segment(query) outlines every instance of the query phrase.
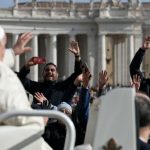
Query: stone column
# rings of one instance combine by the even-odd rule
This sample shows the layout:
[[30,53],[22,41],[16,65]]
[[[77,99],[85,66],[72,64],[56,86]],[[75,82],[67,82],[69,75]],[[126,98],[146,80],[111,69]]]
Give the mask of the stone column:
[[95,40],[95,34],[88,34],[87,49],[87,53],[86,51],[87,57],[86,55],[87,58],[86,59],[90,70],[92,75],[91,85],[93,85],[95,80],[97,80],[97,73],[95,73],[95,58],[96,54],[94,53],[96,53]]
[[122,64],[123,60],[122,59],[122,53],[121,44],[122,44],[120,40],[121,39],[118,39],[117,44],[117,51],[118,55],[117,53],[118,57],[116,58],[117,60],[117,84],[122,85],[122,70],[125,69],[121,67],[124,66]]
[[17,8],[18,8],[18,0],[14,0],[14,7]]
[[125,48],[124,52],[125,66],[125,72],[124,70],[125,74],[124,76],[125,84],[128,85],[129,85],[129,81],[128,77],[129,73],[129,68],[128,55],[129,51],[128,53],[128,36],[125,37],[124,50]]
[[67,36],[63,39],[64,41],[65,52],[64,53],[65,56],[63,57],[65,58],[64,63],[64,78],[68,77],[70,74],[68,74],[72,71],[69,72],[69,68],[68,70],[69,66],[69,61],[70,55],[73,55],[69,53],[71,53],[68,49],[70,45],[70,39],[69,35],[65,35]]
[[58,35],[55,34],[51,35],[50,40],[50,56],[49,54],[50,58],[49,58],[51,61],[52,62],[56,65],[57,65],[57,36]]
[[98,67],[99,71],[104,70],[106,70],[106,35],[104,34],[99,34],[98,41],[98,60],[97,58],[98,62]]
[[[67,70],[67,75],[70,75],[74,70],[74,63],[75,59],[74,54],[73,54],[70,52],[69,51],[66,57],[67,63],[67,68],[68,72]],[[69,37],[69,48],[70,46],[70,42],[74,40],[75,40],[75,34],[70,34]]]
[[48,42],[48,48],[46,52],[46,60],[47,62],[51,62],[55,64],[56,66],[57,64],[57,35],[56,34],[50,35],[49,41],[51,42]]
[[[31,43],[32,47],[32,56],[38,56],[38,35],[34,35],[34,36]],[[38,65],[34,65],[36,66],[32,66],[31,69],[30,74],[31,80],[38,81]]]
[[134,35],[132,34],[130,35],[129,36],[129,62],[131,62],[134,56]]
[[122,74],[122,85],[126,85],[125,80],[125,75],[126,77],[125,71],[126,73],[126,66],[125,53],[126,49],[125,51],[125,39],[123,36],[123,41],[121,45],[122,55],[121,53],[122,57],[122,72],[121,70]]
[[[128,64],[129,66],[134,56],[134,35],[132,34],[130,35],[129,36],[129,40],[128,51],[129,49],[128,53],[128,57],[129,59],[128,60]],[[128,72],[128,81],[130,81],[130,72]]]
[[118,57],[118,53],[117,50],[118,52],[117,44],[117,40],[118,39],[114,38],[114,69],[113,67],[114,71],[114,85],[117,85],[118,79],[118,72],[117,74],[118,66],[118,62],[117,61]]
[[[15,57],[15,62],[14,71],[17,71],[17,73],[20,69],[20,56],[18,55],[16,56]],[[16,43],[16,42],[18,38],[18,34],[13,34],[13,44]]]
[[134,46],[134,52],[135,54],[142,45],[143,43],[143,37],[142,33],[140,33],[134,36],[135,37],[134,40],[135,38],[135,42],[136,44]]

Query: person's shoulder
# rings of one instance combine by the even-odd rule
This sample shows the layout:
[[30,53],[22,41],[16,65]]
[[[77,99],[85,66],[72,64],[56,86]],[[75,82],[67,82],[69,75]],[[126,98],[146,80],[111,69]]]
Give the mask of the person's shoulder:
[[141,140],[139,140],[140,146],[140,150],[150,150],[150,144],[146,143]]
[[14,76],[15,73],[5,64],[2,62],[0,62],[0,73],[4,75],[5,78],[7,75],[10,76]]
[[150,78],[147,78],[146,81],[150,83]]

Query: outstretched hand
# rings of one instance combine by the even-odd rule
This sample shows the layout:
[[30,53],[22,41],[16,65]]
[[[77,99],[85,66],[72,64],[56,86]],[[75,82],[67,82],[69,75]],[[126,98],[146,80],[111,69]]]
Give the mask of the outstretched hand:
[[133,81],[131,85],[131,86],[135,88],[136,91],[138,91],[140,87],[141,81],[141,79],[139,75],[135,74],[134,76],[133,74]]
[[31,40],[33,36],[31,32],[26,32],[28,33],[23,33],[22,35],[18,37],[17,41],[13,47],[13,48],[15,55],[19,55],[25,52],[30,51],[33,49],[30,47],[26,47],[27,43]]
[[80,56],[80,49],[77,41],[72,41],[70,44],[70,48],[67,49],[72,52],[76,57]]
[[145,37],[144,42],[142,48],[143,49],[148,50],[146,49],[150,49],[150,35],[149,35]]
[[44,93],[36,92],[34,96],[36,100],[40,103],[42,103],[46,100],[48,99],[42,94]]
[[108,80],[107,71],[103,70],[105,71],[102,70],[99,74],[99,88],[102,89],[106,84]]
[[83,73],[83,77],[82,86],[85,88],[87,88],[90,80],[92,76],[89,70],[90,69],[84,69],[82,75]]
[[28,67],[38,64],[34,61],[34,57],[33,57],[31,58],[26,62],[25,66]]
[[92,76],[89,70],[90,69],[84,69],[82,73],[83,74],[81,74],[75,79],[74,84],[74,85],[79,86],[81,85],[82,82],[82,86],[86,88],[87,88],[90,80]]

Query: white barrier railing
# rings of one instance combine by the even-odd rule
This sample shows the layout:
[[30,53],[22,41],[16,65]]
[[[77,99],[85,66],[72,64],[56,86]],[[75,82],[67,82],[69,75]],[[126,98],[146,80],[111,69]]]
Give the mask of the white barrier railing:
[[75,132],[75,128],[73,123],[69,117],[62,113],[57,111],[43,110],[33,110],[29,111],[11,111],[4,113],[0,114],[0,121],[13,117],[20,116],[42,116],[46,117],[59,119],[61,121],[65,124],[66,128],[66,137],[65,141],[64,150],[72,150],[74,149],[76,133]]

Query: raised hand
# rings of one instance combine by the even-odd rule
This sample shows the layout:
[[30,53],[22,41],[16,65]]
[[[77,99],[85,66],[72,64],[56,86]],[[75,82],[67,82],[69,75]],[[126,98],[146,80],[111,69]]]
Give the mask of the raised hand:
[[84,69],[83,70],[82,74],[81,74],[75,79],[74,84],[74,85],[79,86],[80,86],[82,82],[82,86],[86,88],[87,87],[90,80],[92,76],[88,68]]
[[140,75],[139,77],[136,73],[134,76],[133,74],[133,81],[131,86],[135,88],[136,91],[138,91],[140,87],[141,80]]
[[36,100],[40,103],[42,103],[46,100],[48,99],[42,94],[44,93],[36,92],[34,96]]
[[79,86],[80,86],[82,81],[83,81],[83,74],[81,74],[75,79],[74,84],[74,85]]
[[150,35],[149,35],[145,37],[144,42],[142,48],[143,49],[148,50],[146,49],[150,49]]
[[31,32],[26,32],[28,33],[23,33],[22,35],[18,37],[17,41],[13,47],[13,48],[15,55],[19,55],[25,52],[30,51],[33,49],[30,47],[26,47],[27,43],[31,40],[33,36]]
[[72,52],[75,56],[76,57],[80,56],[80,49],[78,45],[78,42],[76,41],[72,41],[70,44],[70,48],[67,49]]
[[107,71],[103,70],[99,73],[99,89],[103,89],[106,84],[108,80]]
[[89,70],[90,69],[84,69],[82,75],[83,73],[82,79],[83,77],[82,82],[82,86],[85,88],[87,88],[90,80],[92,76]]
[[30,58],[26,63],[25,66],[28,68],[31,66],[38,64],[34,61],[34,57]]

